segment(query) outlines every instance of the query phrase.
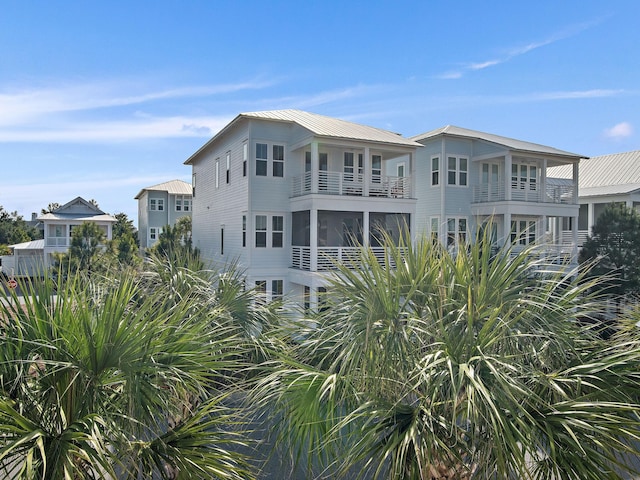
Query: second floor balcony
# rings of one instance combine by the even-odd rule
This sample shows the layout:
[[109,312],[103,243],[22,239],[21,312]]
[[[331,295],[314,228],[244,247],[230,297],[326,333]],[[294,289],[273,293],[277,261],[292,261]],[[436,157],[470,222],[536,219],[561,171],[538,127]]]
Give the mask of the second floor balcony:
[[319,171],[315,180],[310,172],[293,178],[291,196],[296,197],[311,194],[338,195],[369,197],[402,198],[412,198],[410,177],[404,177],[381,175],[372,175],[367,178],[363,174],[345,173],[337,171]]
[[539,203],[548,203],[574,205],[578,203],[575,194],[575,190],[573,184],[548,184],[543,187],[539,184],[533,184],[529,183],[521,185],[517,184],[512,186],[509,198],[504,184],[483,184],[474,186],[473,191],[473,203],[479,203],[494,202],[510,200],[517,201]]

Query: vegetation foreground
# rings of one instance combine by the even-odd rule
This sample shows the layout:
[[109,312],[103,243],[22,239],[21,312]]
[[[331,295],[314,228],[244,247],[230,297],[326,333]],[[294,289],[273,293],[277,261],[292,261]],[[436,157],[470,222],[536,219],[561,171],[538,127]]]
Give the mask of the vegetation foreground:
[[[22,286],[27,293],[22,304],[10,293],[0,300],[0,472],[7,478],[79,479],[90,478],[230,478],[260,478],[266,475],[255,439],[271,447],[275,456],[292,458],[303,478],[468,479],[617,479],[633,472],[629,459],[640,454],[640,339],[638,310],[625,312],[612,337],[603,338],[598,318],[604,303],[598,293],[604,279],[582,271],[545,271],[531,250],[492,252],[482,240],[455,256],[426,239],[414,245],[388,246],[389,256],[384,264],[364,247],[354,265],[339,265],[318,312],[305,312],[301,321],[281,304],[264,304],[243,286],[242,271],[208,272],[167,256],[118,273],[57,275],[57,285],[49,279]],[[249,432],[249,422],[263,421],[261,432]]]

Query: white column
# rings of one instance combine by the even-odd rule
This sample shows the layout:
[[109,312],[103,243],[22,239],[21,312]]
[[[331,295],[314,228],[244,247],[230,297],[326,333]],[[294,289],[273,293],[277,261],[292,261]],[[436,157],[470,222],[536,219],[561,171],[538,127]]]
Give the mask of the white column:
[[362,238],[362,245],[365,246],[369,246],[370,230],[370,212],[368,211],[364,211],[363,214],[363,224],[362,229],[363,227]]
[[[512,155],[509,153],[505,155],[505,185],[504,183],[505,191],[505,200],[510,201],[512,198],[511,190],[512,162]],[[507,228],[511,228],[509,224]],[[505,219],[506,221],[506,216]]]
[[589,202],[588,205],[588,226],[587,235],[591,235],[591,231],[593,226],[595,222],[595,205],[593,202]]
[[363,188],[363,196],[365,197],[369,196],[370,177],[372,173],[371,168],[370,150],[369,147],[364,148],[363,170],[364,180],[363,178],[364,183]]
[[[319,146],[317,141],[313,141],[311,144],[311,193],[318,193],[319,167]],[[313,223],[311,229],[313,232]]]
[[311,209],[310,212],[310,271],[317,271],[318,244],[318,213],[317,209]]

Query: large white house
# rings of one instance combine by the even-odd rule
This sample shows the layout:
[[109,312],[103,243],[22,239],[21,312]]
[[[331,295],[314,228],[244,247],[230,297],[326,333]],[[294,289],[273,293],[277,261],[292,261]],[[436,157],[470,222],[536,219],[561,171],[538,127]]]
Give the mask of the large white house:
[[112,225],[118,221],[115,217],[104,212],[95,205],[80,197],[78,197],[50,212],[41,215],[36,219],[44,225],[44,239],[10,246],[13,254],[2,257],[2,270],[6,275],[25,276],[31,276],[42,273],[55,262],[54,253],[67,253],[70,246],[73,229],[87,222],[93,222],[103,231],[106,240],[112,240]]
[[[640,150],[599,156],[581,160],[579,168],[579,213],[578,226],[579,232],[578,243],[580,247],[591,232],[592,227],[606,206],[611,203],[621,203],[640,212]],[[570,175],[566,165],[552,169],[553,174],[561,177]]]
[[[477,227],[491,218],[497,243],[513,239],[522,244],[536,241],[575,260],[578,210],[577,197],[577,165],[582,156],[540,145],[449,126],[410,138],[384,130],[298,110],[281,110],[240,114],[185,162],[193,168],[193,241],[211,265],[221,268],[236,261],[244,269],[249,285],[263,291],[267,298],[277,298],[286,293],[308,306],[315,304],[333,260],[344,260],[354,253],[356,242],[371,246],[378,255],[384,254],[378,240],[381,228],[396,239],[402,226],[407,226],[413,236],[431,234],[452,247],[473,235]],[[571,179],[547,178],[547,167],[566,164],[572,167]]]
[[174,226],[181,217],[190,216],[192,211],[192,185],[181,180],[174,180],[144,188],[134,197],[138,202],[138,221],[139,243],[142,250],[153,246],[158,239],[161,232],[167,225]]

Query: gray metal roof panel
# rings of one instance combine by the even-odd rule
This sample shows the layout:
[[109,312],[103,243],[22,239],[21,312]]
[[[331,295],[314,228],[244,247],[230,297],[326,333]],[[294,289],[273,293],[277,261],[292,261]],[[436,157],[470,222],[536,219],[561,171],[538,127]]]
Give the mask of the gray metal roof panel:
[[394,132],[313,113],[292,109],[278,110],[241,113],[241,117],[282,121],[295,123],[310,131],[316,136],[350,139],[415,147],[421,145]]
[[133,199],[137,199],[146,191],[165,191],[170,194],[177,195],[192,195],[192,184],[177,179],[158,184],[153,186],[143,188]]
[[[623,189],[640,183],[640,150],[593,157],[581,160],[579,164],[579,186],[581,194],[584,189],[596,187],[621,186],[628,186]],[[550,173],[555,176],[570,177],[571,173],[570,166],[561,166],[550,169]]]
[[443,127],[418,135],[409,138],[412,140],[417,141],[433,138],[442,135],[448,135],[481,140],[505,146],[511,149],[526,152],[573,157],[577,159],[586,157],[582,155],[561,150],[552,147],[493,134],[478,131],[450,125]]

